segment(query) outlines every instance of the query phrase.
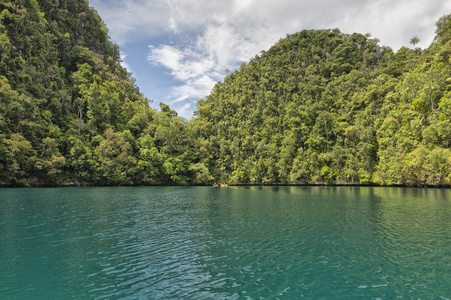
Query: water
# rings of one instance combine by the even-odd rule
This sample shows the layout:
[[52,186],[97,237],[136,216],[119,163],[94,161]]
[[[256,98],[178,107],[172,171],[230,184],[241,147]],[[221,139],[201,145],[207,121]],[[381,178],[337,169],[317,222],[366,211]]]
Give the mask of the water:
[[451,299],[451,190],[353,187],[234,187],[224,188],[202,187],[134,187],[128,188],[5,189],[0,189],[0,299],[301,299]]

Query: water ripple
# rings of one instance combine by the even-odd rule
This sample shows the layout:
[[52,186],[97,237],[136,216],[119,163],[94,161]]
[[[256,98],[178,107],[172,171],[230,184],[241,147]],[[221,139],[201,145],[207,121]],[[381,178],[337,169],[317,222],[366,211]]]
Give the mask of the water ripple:
[[367,299],[422,298],[449,298],[451,277],[451,195],[449,191],[424,192],[415,189],[292,187],[226,188],[108,188],[74,189],[8,190],[0,196],[0,259],[3,265],[0,271],[2,299],[30,298],[149,299],[297,299],[303,297],[309,299],[331,298],[338,299],[361,298]]

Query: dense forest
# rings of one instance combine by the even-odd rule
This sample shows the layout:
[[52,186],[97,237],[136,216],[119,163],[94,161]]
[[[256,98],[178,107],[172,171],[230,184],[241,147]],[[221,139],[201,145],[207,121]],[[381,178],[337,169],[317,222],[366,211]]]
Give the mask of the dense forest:
[[346,34],[337,29],[327,30],[305,30],[281,39],[267,51],[258,55],[216,84],[209,96],[198,101],[196,114],[189,123],[163,103],[158,110],[149,107],[148,100],[141,94],[132,77],[121,65],[119,50],[109,39],[108,30],[97,13],[86,0],[0,0],[0,186],[144,185],[188,185],[211,184],[215,181],[233,184],[366,184],[420,186],[449,186],[451,182],[451,15],[444,16],[436,22],[436,38],[428,49],[416,49],[417,37],[412,38],[412,48],[403,47],[395,53],[391,48],[382,46],[368,34]]

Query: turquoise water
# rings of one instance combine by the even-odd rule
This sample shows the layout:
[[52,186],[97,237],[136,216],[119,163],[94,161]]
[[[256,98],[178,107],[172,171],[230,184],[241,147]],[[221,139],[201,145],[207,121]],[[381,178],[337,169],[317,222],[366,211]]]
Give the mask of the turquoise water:
[[0,299],[301,299],[451,299],[451,190],[354,187],[234,187],[224,188],[202,187],[122,187],[118,188],[9,189],[0,189]]

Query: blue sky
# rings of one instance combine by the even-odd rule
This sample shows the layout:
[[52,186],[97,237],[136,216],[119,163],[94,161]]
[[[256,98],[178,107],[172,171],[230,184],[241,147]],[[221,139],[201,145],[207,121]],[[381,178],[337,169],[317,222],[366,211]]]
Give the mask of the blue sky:
[[140,90],[149,100],[153,100],[152,107],[158,108],[160,102],[168,104],[183,117],[189,120],[196,108],[195,104],[198,99],[204,98],[209,94],[215,83],[222,80],[229,70],[233,71],[263,50],[267,50],[282,37],[306,29],[338,28],[345,33],[369,33],[380,40],[380,45],[391,46],[395,51],[404,46],[410,46],[409,41],[415,35],[421,39],[420,47],[424,48],[430,45],[434,37],[435,23],[441,16],[451,13],[451,1],[445,0],[305,0],[90,0],[90,5],[94,7],[108,27],[111,40],[120,47],[123,64],[132,73]]

